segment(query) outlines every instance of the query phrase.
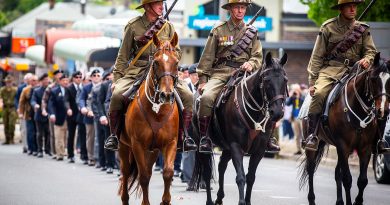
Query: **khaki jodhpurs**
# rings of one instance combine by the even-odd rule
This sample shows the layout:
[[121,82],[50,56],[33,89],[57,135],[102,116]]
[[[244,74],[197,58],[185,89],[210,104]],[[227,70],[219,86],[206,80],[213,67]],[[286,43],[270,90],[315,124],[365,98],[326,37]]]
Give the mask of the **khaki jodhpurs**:
[[342,78],[347,69],[346,67],[338,67],[330,66],[326,68],[325,67],[323,72],[320,72],[319,76],[315,83],[314,88],[315,88],[315,92],[310,105],[309,109],[309,113],[312,114],[321,114],[321,113],[323,109],[324,102],[326,101],[328,95],[333,87],[334,83],[338,80]]
[[229,76],[225,78],[227,79],[219,78],[212,78],[206,83],[202,89],[202,94],[200,98],[200,103],[199,112],[198,116],[200,117],[211,116],[213,107],[216,99],[218,95],[227,82],[230,77]]
[[[122,94],[128,90],[134,83],[136,80],[136,75],[130,74],[128,74],[121,78],[115,83],[115,87],[111,97],[110,108],[109,107],[110,112],[114,111],[118,111],[123,109],[123,98]],[[176,89],[178,92],[182,101],[184,108],[188,111],[192,112],[193,106],[193,95],[185,81],[183,81],[179,80],[177,84]]]

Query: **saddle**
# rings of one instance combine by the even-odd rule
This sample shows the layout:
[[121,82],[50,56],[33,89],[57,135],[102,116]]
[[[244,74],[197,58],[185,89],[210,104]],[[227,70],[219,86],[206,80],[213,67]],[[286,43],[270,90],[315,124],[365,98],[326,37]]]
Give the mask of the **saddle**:
[[328,123],[328,119],[330,107],[332,106],[339,97],[342,89],[345,85],[349,77],[349,75],[346,75],[336,82],[334,86],[328,96],[325,104],[325,108],[324,108],[322,117],[322,121],[326,126]]
[[229,79],[227,83],[223,88],[217,98],[215,107],[219,109],[220,105],[226,103],[227,100],[233,90],[235,86],[241,82],[243,75],[244,72],[240,70],[236,70],[233,74]]

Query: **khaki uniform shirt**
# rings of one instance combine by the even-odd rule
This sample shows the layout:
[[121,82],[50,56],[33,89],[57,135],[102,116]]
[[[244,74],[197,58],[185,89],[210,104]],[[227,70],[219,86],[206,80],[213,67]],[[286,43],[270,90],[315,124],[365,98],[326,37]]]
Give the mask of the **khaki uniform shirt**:
[[[157,50],[153,43],[146,49],[134,66],[130,65],[131,60],[136,56],[143,46],[138,46],[136,40],[146,32],[150,27],[153,23],[149,22],[145,14],[129,21],[125,28],[124,34],[123,41],[118,54],[113,72],[114,78],[113,83],[127,74],[131,74],[136,75],[140,73],[143,69],[150,62],[147,59]],[[160,40],[171,40],[175,32],[173,25],[169,21],[168,23],[159,34],[158,36]],[[177,45],[176,50],[179,54],[179,61],[181,56],[179,45]]]
[[0,89],[0,97],[3,101],[3,105],[5,109],[12,108],[14,108],[14,99],[17,92],[17,88],[13,86],[9,87],[5,86],[1,88]]
[[[314,85],[320,73],[321,73],[332,78],[333,77],[339,78],[342,70],[346,70],[344,64],[340,62],[332,60],[328,61],[323,60],[323,58],[327,52],[329,52],[343,39],[345,35],[349,30],[353,28],[354,24],[360,24],[364,26],[369,27],[367,24],[357,21],[348,21],[340,16],[327,20],[321,27],[320,31],[315,44],[309,64],[307,69],[309,74],[309,84],[310,86]],[[347,59],[351,61],[357,61],[364,58],[371,64],[372,63],[376,53],[376,49],[368,27],[366,30],[356,44],[355,44],[345,53],[338,55],[341,57]]]
[[[216,59],[217,54],[221,52],[223,49],[234,41],[236,37],[241,32],[247,28],[247,27],[243,21],[240,25],[235,25],[231,19],[226,22],[224,22],[214,27],[211,31],[209,36],[205,47],[201,57],[197,70],[199,77],[199,83],[202,84],[207,82],[210,77],[223,79],[224,80],[230,76],[232,71],[232,68],[223,64],[218,65],[214,68],[212,67],[213,63]],[[253,71],[259,69],[262,64],[262,47],[259,39],[255,36],[246,51],[241,53],[238,57],[232,59],[232,61],[242,63],[249,62],[253,68]],[[235,40],[238,41],[239,39]]]

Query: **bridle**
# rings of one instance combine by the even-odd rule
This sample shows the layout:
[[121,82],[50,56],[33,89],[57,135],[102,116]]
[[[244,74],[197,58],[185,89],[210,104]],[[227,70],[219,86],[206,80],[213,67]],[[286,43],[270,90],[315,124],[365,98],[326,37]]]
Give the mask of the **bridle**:
[[[372,64],[368,69],[366,69],[361,72],[360,71],[362,70],[360,65],[359,64],[357,70],[356,68],[356,73],[354,74],[352,78],[349,78],[344,88],[344,97],[345,103],[349,111],[355,118],[359,120],[359,126],[362,128],[366,128],[368,124],[369,124],[376,118],[378,118],[378,114],[374,111],[376,110],[375,101],[378,98],[385,96],[389,99],[390,99],[390,95],[386,93],[381,93],[374,96],[371,94],[373,94],[372,87],[372,83],[370,79],[370,73],[374,71],[372,68]],[[360,118],[352,108],[349,103],[348,100],[348,94],[347,90],[348,84],[352,79],[353,81],[352,86],[356,98],[359,103],[360,107],[363,109],[365,116],[363,117],[364,119]],[[368,105],[364,102],[362,98],[357,91],[356,86],[356,81],[358,76],[360,76],[361,75],[366,75],[364,81],[365,79],[365,97],[368,97]],[[383,63],[377,67],[381,67],[386,63]]]
[[[250,92],[247,85],[248,76],[248,72],[245,72],[241,81],[239,84],[240,86],[241,92],[240,98],[238,98],[238,89],[235,89],[235,97],[234,101],[239,112],[242,118],[248,129],[253,129],[245,119],[244,115],[250,119],[253,124],[256,131],[260,130],[260,131],[264,132],[267,124],[270,118],[269,110],[269,106],[274,103],[278,100],[283,100],[283,103],[287,96],[287,86],[284,93],[277,95],[270,100],[268,100],[267,94],[265,89],[264,82],[265,75],[268,71],[275,70],[275,68],[271,68],[265,69],[265,65],[264,63],[262,69],[259,75],[261,80],[260,85],[260,92],[263,100],[261,106],[258,104],[253,96]],[[260,112],[263,117],[259,122],[255,121],[250,114],[248,109],[256,113]],[[284,69],[282,69],[284,78],[287,78]],[[242,107],[238,102],[238,99],[240,99],[242,103]],[[243,114],[240,107],[244,110]]]
[[[154,112],[158,113],[161,106],[162,105],[168,103],[163,101],[162,102],[162,97],[163,93],[160,89],[159,81],[164,77],[168,76],[172,78],[174,83],[174,88],[176,88],[178,80],[178,76],[177,73],[163,71],[165,72],[157,72],[159,71],[158,66],[159,66],[157,61],[153,60],[150,64],[150,66],[148,70],[148,72],[145,83],[145,94],[148,100],[152,105],[152,108]],[[153,57],[158,51],[163,51],[162,55],[166,55],[164,51],[174,52],[175,50],[173,47],[169,46],[163,46],[165,47],[158,48],[154,54],[153,53]],[[149,81],[151,77],[151,72],[153,72],[153,77],[151,81],[152,83],[153,90],[150,89],[149,85]],[[173,92],[171,93],[169,104],[173,104],[174,100],[174,96]],[[154,95],[151,94],[151,91],[154,91]]]

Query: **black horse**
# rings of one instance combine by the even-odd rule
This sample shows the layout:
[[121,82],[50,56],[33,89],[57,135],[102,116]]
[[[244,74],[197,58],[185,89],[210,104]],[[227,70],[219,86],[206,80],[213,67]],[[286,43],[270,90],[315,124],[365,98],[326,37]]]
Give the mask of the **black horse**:
[[[284,111],[284,104],[287,93],[287,80],[286,73],[282,66],[288,61],[285,53],[280,60],[272,57],[271,53],[267,53],[263,67],[249,76],[244,75],[241,81],[236,86],[227,100],[226,103],[214,109],[214,116],[213,122],[210,126],[208,133],[216,145],[222,148],[222,153],[218,167],[219,175],[219,188],[215,204],[221,205],[225,195],[224,190],[224,175],[228,162],[232,159],[237,174],[236,181],[239,192],[239,205],[250,205],[252,188],[255,180],[256,169],[266,150],[267,143],[273,131],[274,125],[278,120],[282,118]],[[205,181],[207,192],[207,205],[213,205],[210,188],[210,181],[212,177],[213,167],[213,154],[197,153],[197,157],[193,175],[189,187],[194,190],[198,190],[201,177]],[[243,157],[245,153],[251,155],[249,165],[248,172],[246,176],[243,166]],[[194,126],[196,126],[198,120],[194,119]],[[247,185],[245,196],[244,191],[245,183]]]
[[[347,205],[352,205],[350,191],[352,184],[352,178],[348,163],[348,156],[356,149],[359,158],[360,170],[360,174],[357,183],[359,192],[355,200],[354,205],[363,205],[363,192],[368,182],[367,175],[367,168],[370,160],[371,154],[376,148],[376,142],[383,132],[381,124],[385,121],[389,112],[390,84],[390,61],[383,61],[378,53],[375,57],[373,65],[368,69],[364,70],[357,64],[354,65],[352,72],[345,86],[340,93],[340,95],[330,109],[328,121],[325,125],[321,122],[318,131],[318,135],[321,139],[317,152],[306,151],[306,157],[302,160],[300,187],[301,189],[309,180],[309,187],[308,200],[310,205],[315,205],[315,197],[313,185],[313,176],[329,143],[337,148],[338,160],[335,170],[335,179],[337,187],[337,198],[336,205],[344,204],[342,194],[342,185],[344,186]],[[305,127],[307,122],[303,120],[303,127]],[[307,136],[308,132],[303,134]]]

